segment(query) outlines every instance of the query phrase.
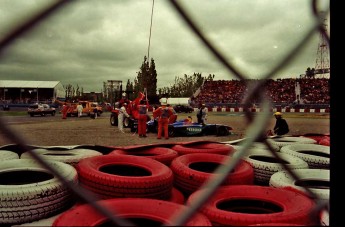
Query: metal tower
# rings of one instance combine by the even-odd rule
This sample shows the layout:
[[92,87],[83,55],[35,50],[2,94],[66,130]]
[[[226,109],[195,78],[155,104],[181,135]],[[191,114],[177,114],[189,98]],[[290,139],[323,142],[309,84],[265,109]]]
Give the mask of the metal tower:
[[330,69],[329,52],[329,48],[325,34],[327,34],[327,27],[326,22],[325,24],[326,19],[324,19],[324,23],[322,24],[322,28],[324,32],[324,33],[320,31],[319,39],[319,43],[317,51],[317,55],[315,67],[315,77],[316,75],[320,75],[323,77],[329,77],[330,75]]

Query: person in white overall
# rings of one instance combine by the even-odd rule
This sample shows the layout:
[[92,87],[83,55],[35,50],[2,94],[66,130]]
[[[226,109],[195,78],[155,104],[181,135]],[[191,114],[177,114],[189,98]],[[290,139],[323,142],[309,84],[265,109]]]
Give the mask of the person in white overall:
[[118,117],[118,128],[120,132],[124,133],[123,127],[124,125],[124,117],[129,117],[129,115],[126,110],[126,108],[127,104],[125,103],[123,103],[123,104],[119,110]]

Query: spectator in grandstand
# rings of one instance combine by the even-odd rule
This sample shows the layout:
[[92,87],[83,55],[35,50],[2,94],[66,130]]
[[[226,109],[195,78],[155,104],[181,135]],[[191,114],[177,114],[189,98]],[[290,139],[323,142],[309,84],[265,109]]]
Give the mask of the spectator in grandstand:
[[169,139],[168,128],[170,115],[171,117],[173,114],[171,108],[167,107],[166,99],[164,97],[161,102],[161,106],[154,110],[153,115],[154,118],[158,118],[158,130],[157,139],[161,139],[163,131],[164,131],[164,135],[165,139]]
[[286,120],[282,118],[282,113],[280,112],[276,112],[275,114],[274,112],[275,119],[276,117],[276,122],[273,130],[274,134],[279,135],[279,136],[287,134],[289,131],[289,127]]
[[118,114],[118,128],[120,132],[124,133],[123,127],[124,123],[124,117],[129,117],[129,115],[126,110],[127,103],[123,103],[123,104],[120,108]]

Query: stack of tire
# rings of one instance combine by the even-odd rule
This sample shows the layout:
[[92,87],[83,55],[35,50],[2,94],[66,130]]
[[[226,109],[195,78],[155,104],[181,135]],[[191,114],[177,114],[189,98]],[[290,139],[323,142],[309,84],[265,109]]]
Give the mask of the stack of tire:
[[[54,160],[45,160],[54,163],[60,163],[72,167],[77,175],[76,186],[90,192],[92,203],[86,203],[71,196],[58,200],[58,196],[53,196],[55,188],[51,189],[51,196],[47,191],[41,194],[48,194],[48,199],[67,202],[47,212],[29,219],[16,216],[10,224],[40,226],[73,226],[91,226],[112,224],[121,225],[173,225],[200,226],[223,225],[227,226],[304,225],[328,225],[328,212],[314,214],[317,203],[328,203],[327,185],[329,173],[326,160],[321,160],[326,156],[327,150],[316,150],[315,144],[310,143],[296,151],[297,144],[272,145],[273,151],[265,147],[265,144],[256,142],[246,152],[228,144],[207,141],[197,141],[160,146],[118,147],[107,154],[97,155],[81,158],[72,165]],[[0,201],[0,223],[4,224],[2,217],[8,216],[5,212],[11,209],[8,201],[4,202]],[[13,182],[1,182],[2,171],[0,169],[0,188]],[[297,176],[289,176],[286,167],[290,169]],[[306,156],[320,155],[319,161]],[[28,206],[34,213],[38,204]],[[318,187],[311,190],[302,190],[309,186]],[[194,206],[198,207],[196,214],[192,215]],[[313,146],[314,152],[304,152]],[[33,159],[23,159],[20,161],[33,162]],[[184,219],[185,214],[190,218]],[[314,164],[319,162],[320,166]]]
[[67,210],[74,204],[75,200],[74,195],[70,189],[65,183],[75,186],[78,184],[78,177],[75,169],[71,165],[56,161],[46,161],[47,164],[56,170],[58,175],[62,177],[66,181],[63,182],[52,172],[43,167],[38,161],[30,159],[11,159],[0,161],[0,225],[10,225],[29,223],[50,217]]

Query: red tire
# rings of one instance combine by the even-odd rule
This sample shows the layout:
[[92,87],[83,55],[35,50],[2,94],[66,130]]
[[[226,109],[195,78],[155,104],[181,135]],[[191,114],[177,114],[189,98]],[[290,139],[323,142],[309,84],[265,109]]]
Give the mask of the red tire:
[[171,196],[171,192],[173,185],[173,174],[170,168],[163,164],[155,160],[149,158],[123,155],[105,155],[101,156],[97,156],[84,159],[79,162],[76,167],[79,177],[80,185],[98,194],[102,198],[131,197],[139,197],[148,198],[167,199]]
[[180,204],[185,204],[186,197],[185,199],[185,197],[181,191],[174,187],[173,188],[171,194],[171,196],[168,200],[168,201]]
[[[195,191],[201,187],[206,181],[214,175],[213,172],[229,158],[231,157],[224,155],[216,154],[212,154],[196,153],[194,154],[190,154],[182,155],[174,159],[171,164],[170,167],[174,174],[174,182],[175,186],[185,193],[189,194]],[[223,182],[223,185],[252,184],[254,183],[254,170],[252,166],[245,161],[241,160],[229,175],[226,178]]]
[[[184,205],[166,201],[142,198],[121,198],[117,199],[99,200],[98,202],[100,205],[115,215],[120,218],[126,218],[126,221],[131,223],[135,226],[141,226],[143,221],[148,226],[155,226],[172,225],[173,223],[169,220],[175,213],[188,208]],[[105,226],[113,224],[105,216],[101,214],[89,204],[82,204],[65,212],[55,220],[52,226]],[[212,226],[208,218],[204,215],[200,213],[196,213],[186,224],[186,226]]]
[[131,155],[144,157],[151,158],[169,166],[172,160],[178,156],[178,154],[176,151],[169,148],[161,147],[150,147],[148,148],[143,148],[139,150],[139,149],[133,151],[129,151],[117,149],[109,153],[109,155]]
[[233,147],[222,143],[212,142],[208,142],[206,143],[193,143],[179,144],[172,146],[171,150],[172,149],[178,152],[179,156],[180,155],[195,153],[202,153],[217,154],[221,154],[226,155],[231,154],[235,151]]
[[[200,211],[210,219],[213,225],[240,226],[245,226],[263,223],[285,223],[305,225],[311,225],[319,223],[319,217],[317,215],[312,219],[310,215],[315,205],[315,202],[309,198],[298,193],[283,189],[269,187],[267,186],[245,185],[220,186],[216,192],[209,199],[207,203],[202,206]],[[202,196],[203,190],[199,190],[190,195],[186,203],[188,205],[192,204]]]

